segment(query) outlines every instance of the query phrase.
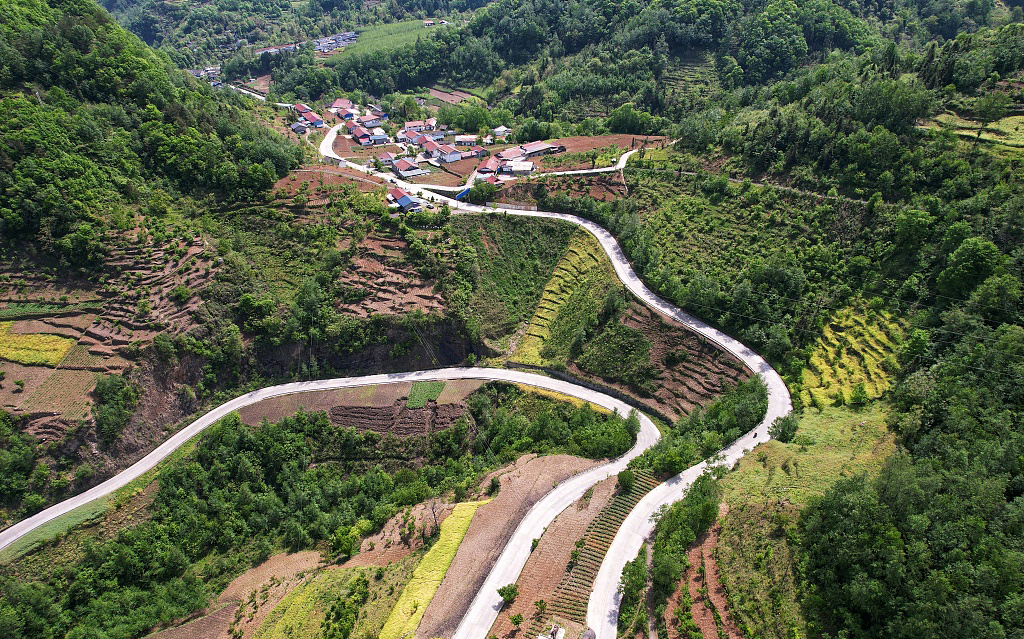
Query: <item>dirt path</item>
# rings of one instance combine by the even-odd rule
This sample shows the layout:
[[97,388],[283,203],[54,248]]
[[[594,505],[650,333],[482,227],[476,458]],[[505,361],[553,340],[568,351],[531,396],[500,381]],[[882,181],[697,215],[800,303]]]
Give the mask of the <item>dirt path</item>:
[[[687,556],[690,564],[680,585],[688,588],[692,603],[691,612],[694,621],[700,629],[705,639],[719,639],[718,626],[712,607],[719,612],[722,622],[722,629],[728,639],[744,639],[744,635],[736,625],[729,614],[726,594],[720,580],[720,573],[715,553],[721,529],[720,521],[730,510],[724,501],[719,508],[719,517],[715,524],[709,531],[698,538],[688,551]],[[681,597],[681,588],[670,598],[665,615],[668,621],[669,637],[661,639],[675,639],[682,636],[674,622],[676,610],[679,606]],[[700,575],[700,566],[704,567],[704,577]],[[706,598],[700,591],[706,590]]]
[[[479,508],[443,582],[425,612],[417,632],[419,637],[451,637],[476,594],[519,523],[531,507],[560,482],[577,473],[599,464],[595,461],[564,455],[537,457],[528,455],[521,458],[513,465],[499,472],[500,491],[492,502]],[[482,482],[485,487],[489,482],[489,477]]]

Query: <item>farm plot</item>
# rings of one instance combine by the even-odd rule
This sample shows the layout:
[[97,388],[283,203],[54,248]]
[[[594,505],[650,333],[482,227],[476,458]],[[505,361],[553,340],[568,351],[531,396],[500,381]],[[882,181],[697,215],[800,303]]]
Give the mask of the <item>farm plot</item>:
[[590,524],[571,555],[566,571],[544,613],[534,615],[528,635],[534,636],[549,629],[552,621],[559,620],[580,624],[585,623],[587,604],[598,570],[611,542],[626,517],[640,499],[659,483],[648,471],[637,472],[632,490],[627,493],[617,493]]
[[75,341],[69,338],[56,335],[39,333],[21,334],[11,332],[13,321],[2,321],[0,325],[0,359],[27,365],[38,365],[56,367],[74,345]]
[[565,364],[579,327],[591,319],[596,320],[606,295],[615,285],[614,271],[594,238],[588,233],[578,230],[573,234],[566,252],[556,267],[552,277],[545,288],[526,333],[512,357],[515,362],[531,365]]
[[90,404],[89,394],[95,386],[97,374],[89,370],[58,369],[48,376],[22,403],[19,408],[23,413],[56,413],[69,420],[83,419],[87,416]]
[[903,339],[903,324],[889,312],[850,306],[838,312],[816,343],[808,366],[802,373],[803,390],[801,394],[804,405],[812,405],[820,408],[828,404],[861,403],[881,396],[889,389],[891,373],[897,368],[893,357],[898,343]]
[[478,508],[491,500],[459,503],[441,525],[440,537],[427,553],[414,571],[412,578],[399,598],[379,635],[381,639],[398,639],[414,633],[426,609],[444,578]]
[[406,405],[409,409],[417,409],[422,408],[426,405],[428,401],[436,401],[445,388],[446,382],[442,381],[434,381],[432,382],[417,382],[413,383]]

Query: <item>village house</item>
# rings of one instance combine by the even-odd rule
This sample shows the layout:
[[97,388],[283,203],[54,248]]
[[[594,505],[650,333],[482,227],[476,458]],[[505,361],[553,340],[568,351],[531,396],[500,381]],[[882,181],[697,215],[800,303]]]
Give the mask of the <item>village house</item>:
[[408,159],[403,158],[395,161],[392,168],[401,178],[409,178],[428,173],[429,172],[418,167],[415,163]]
[[453,146],[449,145],[439,145],[437,156],[441,162],[449,163],[458,161],[462,159],[462,153]]
[[352,107],[345,109],[341,110],[338,114],[346,120],[355,120],[360,115],[360,111],[357,108]]
[[380,161],[384,166],[389,167],[393,166],[393,165],[398,158],[396,154],[389,152],[384,152],[376,155],[376,159]]
[[455,146],[475,146],[477,137],[473,135],[455,135]]
[[433,117],[424,121],[424,126],[425,124],[424,130],[431,131],[437,129],[437,119]]
[[497,137],[501,137],[502,138],[507,137],[508,134],[511,133],[511,129],[503,125],[496,128],[492,129],[492,133]]
[[342,111],[350,109],[354,106],[350,100],[343,98],[339,98],[334,101],[328,109],[332,113],[337,114]]
[[422,148],[427,142],[432,141],[424,135],[416,134],[409,137],[408,142],[411,145]]
[[525,157],[533,157],[541,155],[560,152],[564,152],[566,150],[564,146],[558,146],[542,141],[537,141],[521,145],[522,152]]
[[310,107],[302,103],[296,103],[292,108],[301,116],[306,113],[311,111]]
[[351,133],[353,139],[362,146],[368,146],[372,144],[371,133],[363,127],[357,126]]
[[515,175],[524,175],[532,173],[535,167],[534,163],[529,161],[507,161],[502,164],[499,169],[499,172]]
[[388,191],[387,198],[388,202],[405,212],[412,211],[418,211],[422,209],[422,202],[402,189],[396,188]]
[[474,146],[468,151],[464,151],[462,154],[463,158],[473,157],[478,158],[484,157],[488,154],[487,150],[480,146]]
[[484,174],[492,174],[498,171],[501,164],[501,160],[493,155],[480,164],[477,169],[477,173]]
[[322,128],[325,124],[323,119],[318,115],[312,111],[308,111],[304,116],[307,122],[312,126],[318,128]]
[[408,121],[404,123],[404,129],[408,131],[413,131],[418,132],[423,131],[425,127],[425,123],[420,120],[415,121]]
[[426,19],[428,20],[424,20],[423,25],[424,23],[424,27],[431,27],[435,26],[435,21],[431,19]]
[[440,150],[442,145],[438,144],[436,141],[428,139],[422,146],[424,152],[428,157],[435,158],[440,155]]
[[376,145],[379,144],[386,144],[391,141],[382,127],[374,127],[370,133],[371,143]]
[[497,153],[498,158],[503,161],[511,161],[523,157],[523,153],[521,147],[513,147]]
[[307,127],[303,123],[297,122],[292,124],[290,128],[294,132],[299,135],[303,135],[307,133]]
[[350,120],[345,122],[346,131],[350,134],[357,128],[359,128],[359,126],[354,120]]
[[379,117],[372,115],[366,115],[356,118],[356,120],[360,126],[370,128],[380,126],[382,122]]

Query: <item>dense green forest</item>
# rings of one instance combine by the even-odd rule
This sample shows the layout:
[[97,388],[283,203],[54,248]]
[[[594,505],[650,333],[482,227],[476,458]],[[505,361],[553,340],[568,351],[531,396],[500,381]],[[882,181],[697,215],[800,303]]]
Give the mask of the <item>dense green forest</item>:
[[299,152],[278,135],[253,123],[228,96],[212,93],[208,86],[195,82],[120,27],[94,2],[69,0],[65,2],[12,2],[0,6],[0,137],[5,142],[0,148],[0,241],[7,249],[31,238],[46,252],[72,266],[100,267],[115,213],[151,201],[155,194],[171,191],[201,196],[214,190],[224,198],[248,197],[268,190],[279,177],[298,164]]

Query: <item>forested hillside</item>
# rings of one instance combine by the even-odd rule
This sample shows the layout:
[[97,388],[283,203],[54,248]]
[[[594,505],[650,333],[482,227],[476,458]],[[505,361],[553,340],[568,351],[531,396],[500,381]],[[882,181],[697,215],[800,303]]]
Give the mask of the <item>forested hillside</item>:
[[159,209],[158,198],[172,192],[202,197],[213,191],[226,198],[246,197],[265,191],[298,162],[297,150],[270,131],[257,126],[223,95],[214,96],[208,87],[193,81],[120,27],[93,2],[71,0],[49,4],[39,1],[9,2],[0,7],[0,50],[4,51],[0,69],[0,139],[0,161],[5,169],[0,176],[0,229],[4,250],[25,248],[26,239],[66,265],[100,267],[106,247],[105,232],[114,228],[116,212],[141,204]]

